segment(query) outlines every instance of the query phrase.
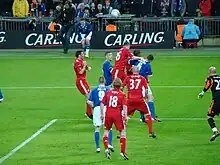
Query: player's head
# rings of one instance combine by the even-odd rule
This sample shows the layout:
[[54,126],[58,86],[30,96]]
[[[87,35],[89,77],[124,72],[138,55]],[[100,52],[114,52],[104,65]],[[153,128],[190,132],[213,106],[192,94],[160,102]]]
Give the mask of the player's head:
[[148,62],[152,62],[154,60],[154,56],[150,54],[150,55],[147,56],[147,58]]
[[114,79],[113,83],[113,87],[119,89],[121,88],[122,84],[122,82],[120,78],[115,78],[117,79]]
[[137,66],[132,66],[132,70],[133,74],[138,74],[139,72],[139,70]]
[[105,84],[105,78],[102,76],[100,76],[98,82],[99,80],[99,85],[101,85]]
[[140,57],[141,55],[141,54],[140,50],[136,50],[138,49],[134,50],[133,54],[136,56]]
[[84,59],[84,52],[82,51],[76,51],[75,55],[77,59],[78,58]]
[[208,73],[209,71],[209,75],[215,75],[216,73],[216,68],[213,66],[210,67]]
[[112,61],[112,60],[113,55],[112,52],[108,51],[106,53],[105,51],[105,56],[106,60],[111,61]]
[[85,18],[80,18],[80,24],[84,25],[86,22]]
[[130,49],[130,45],[131,47],[130,42],[125,42],[123,46],[124,47],[128,49]]

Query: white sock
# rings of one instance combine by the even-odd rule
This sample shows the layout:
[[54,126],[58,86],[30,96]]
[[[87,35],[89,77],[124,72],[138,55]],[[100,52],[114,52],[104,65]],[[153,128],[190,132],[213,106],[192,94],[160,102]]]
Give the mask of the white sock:
[[212,130],[214,133],[218,131],[216,127],[212,128]]

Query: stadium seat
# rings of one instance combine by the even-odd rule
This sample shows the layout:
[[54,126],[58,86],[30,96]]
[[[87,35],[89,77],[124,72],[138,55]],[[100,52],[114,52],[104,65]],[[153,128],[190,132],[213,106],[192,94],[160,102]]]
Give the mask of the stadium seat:
[[113,32],[117,31],[117,26],[113,24],[110,24],[106,26],[106,31],[109,32]]

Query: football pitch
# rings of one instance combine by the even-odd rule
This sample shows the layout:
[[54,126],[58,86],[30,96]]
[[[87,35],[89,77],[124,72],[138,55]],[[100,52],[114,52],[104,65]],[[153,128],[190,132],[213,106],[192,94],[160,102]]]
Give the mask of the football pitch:
[[[138,120],[139,113],[136,113],[134,117],[128,122],[127,129],[127,153],[129,157],[129,161],[124,161],[120,156],[120,146],[119,142],[116,138],[117,133],[114,131],[113,145],[116,148],[111,160],[107,160],[104,155],[104,148],[101,140],[101,153],[95,153],[94,132],[94,128],[91,120],[84,118],[85,108],[85,99],[78,91],[75,86],[75,74],[72,66],[74,58],[72,52],[64,56],[59,50],[47,51],[4,51],[0,52],[0,88],[4,95],[4,102],[0,104],[0,165],[117,165],[145,165],[149,164],[154,165],[220,165],[220,137],[210,144],[209,139],[212,134],[206,120],[206,116],[211,100],[211,95],[210,91],[206,93],[203,99],[199,100],[197,98],[198,93],[203,89],[204,81],[207,76],[208,68],[213,65],[217,68],[217,72],[220,73],[220,50],[194,50],[182,51],[174,50],[154,51],[146,50],[141,53],[146,56],[150,53],[154,54],[156,59],[152,62],[153,76],[150,80],[151,87],[155,97],[156,113],[162,119],[162,123],[153,122],[153,128],[157,135],[157,139],[152,139],[148,137],[148,130],[147,126]],[[104,61],[104,53],[101,51],[93,51],[89,54],[93,57],[87,60],[92,69],[87,75],[88,82],[92,88],[97,85],[98,77],[103,74],[101,68]],[[216,125],[220,127],[220,118],[216,117]]]

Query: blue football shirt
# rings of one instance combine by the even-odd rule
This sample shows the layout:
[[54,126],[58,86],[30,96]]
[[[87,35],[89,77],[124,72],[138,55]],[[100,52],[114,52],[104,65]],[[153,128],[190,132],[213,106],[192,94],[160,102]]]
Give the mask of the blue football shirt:
[[112,84],[112,76],[111,72],[112,70],[112,66],[110,62],[111,61],[106,60],[104,63],[102,68],[105,80],[105,86],[108,86]]

